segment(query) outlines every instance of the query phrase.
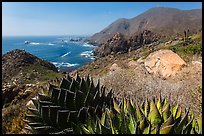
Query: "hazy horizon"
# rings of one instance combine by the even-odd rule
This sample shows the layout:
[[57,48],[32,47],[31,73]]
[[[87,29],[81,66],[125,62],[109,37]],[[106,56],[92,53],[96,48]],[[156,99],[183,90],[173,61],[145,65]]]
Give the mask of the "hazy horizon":
[[134,17],[152,8],[157,7],[161,7],[176,8],[182,10],[202,9],[202,2],[48,2],[50,3],[44,2],[2,2],[2,36],[51,36],[81,35],[90,36],[100,31],[109,25],[116,20],[120,18],[125,18],[129,19]]

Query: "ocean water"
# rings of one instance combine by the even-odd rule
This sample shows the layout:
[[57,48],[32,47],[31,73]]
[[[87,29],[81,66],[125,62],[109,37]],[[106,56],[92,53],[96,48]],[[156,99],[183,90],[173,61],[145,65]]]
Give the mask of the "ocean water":
[[[92,52],[94,48],[97,48],[95,46],[91,45],[86,42],[85,41],[86,36],[20,36],[16,37],[12,36],[6,36],[2,37],[2,54],[4,54],[9,51],[16,49],[22,49],[40,58],[48,61],[54,64],[59,70],[60,71],[72,70],[78,68],[95,59]],[[25,44],[25,40],[30,42],[29,44]],[[76,40],[80,38],[81,39],[80,41],[76,41]],[[75,41],[72,40],[73,38]]]

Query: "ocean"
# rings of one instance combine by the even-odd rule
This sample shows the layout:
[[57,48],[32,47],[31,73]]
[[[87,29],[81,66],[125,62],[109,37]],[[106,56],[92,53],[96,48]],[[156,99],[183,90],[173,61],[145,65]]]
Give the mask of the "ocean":
[[[40,58],[48,61],[52,63],[57,67],[59,71],[68,71],[73,70],[82,66],[89,62],[91,62],[95,59],[92,52],[95,47],[96,49],[96,46],[91,45],[86,42],[85,43],[86,36],[3,36],[2,39],[2,54],[4,54],[8,52],[9,51],[16,49],[22,49]],[[24,42],[28,41],[27,44]]]

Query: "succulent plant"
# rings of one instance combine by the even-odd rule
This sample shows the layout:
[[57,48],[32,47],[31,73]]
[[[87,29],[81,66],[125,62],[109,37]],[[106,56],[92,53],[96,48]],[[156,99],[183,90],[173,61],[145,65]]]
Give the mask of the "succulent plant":
[[50,86],[47,94],[39,94],[34,98],[32,99],[35,108],[29,108],[30,114],[27,115],[28,120],[25,121],[28,123],[28,129],[32,130],[33,133],[41,133],[39,134],[47,133],[64,134],[68,133],[87,134],[202,134],[202,115],[196,119],[192,111],[188,110],[182,111],[178,104],[174,106],[170,105],[167,99],[161,99],[161,93],[156,102],[154,97],[151,100],[147,99],[140,105],[129,99],[124,98],[119,104],[118,98],[114,98],[111,89],[106,95],[104,86],[100,87],[99,80],[96,86],[94,84],[92,79],[88,76],[85,78],[81,78],[77,75],[76,79],[69,77],[63,78],[59,86],[59,87],[50,84]]
[[101,88],[99,80],[96,86],[95,86],[92,79],[88,76],[85,78],[80,78],[77,73],[76,79],[72,78],[68,75],[67,77],[62,79],[59,87],[54,85],[50,84],[49,89],[47,94],[42,94],[40,93],[34,98],[32,100],[34,104],[34,108],[28,108],[29,112],[26,116],[26,120],[25,120],[28,125],[27,129],[30,129],[34,133],[38,133],[42,134],[51,133],[59,134],[68,133],[80,133],[80,129],[78,124],[82,124],[86,123],[89,117],[94,118],[94,116],[101,117],[104,108],[110,108],[112,103],[112,92],[111,90],[106,94],[105,90],[107,89],[103,86]]
[[82,133],[89,134],[94,134],[98,133],[103,134],[202,134],[202,116],[195,120],[194,114],[189,115],[190,111],[185,109],[182,114],[181,106],[180,108],[177,103],[177,105],[171,108],[170,104],[168,102],[166,98],[162,100],[161,95],[155,103],[155,97],[151,101],[147,99],[141,104],[141,106],[137,104],[133,104],[133,102],[124,98],[122,102],[118,105],[114,100],[113,102],[114,108],[110,109],[106,108],[106,109],[101,118],[96,118],[89,122],[81,125]]

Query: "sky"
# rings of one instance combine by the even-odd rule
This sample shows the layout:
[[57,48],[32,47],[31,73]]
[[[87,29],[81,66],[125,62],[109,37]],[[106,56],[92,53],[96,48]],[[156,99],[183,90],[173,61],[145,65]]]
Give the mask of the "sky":
[[2,2],[2,36],[26,36],[55,35],[92,35],[95,33],[99,32],[116,20],[120,18],[125,18],[129,19],[134,17],[142,13],[151,8],[158,7],[168,7],[177,8],[183,10],[198,9],[202,9],[202,2]]

